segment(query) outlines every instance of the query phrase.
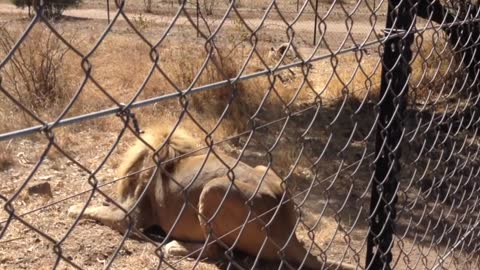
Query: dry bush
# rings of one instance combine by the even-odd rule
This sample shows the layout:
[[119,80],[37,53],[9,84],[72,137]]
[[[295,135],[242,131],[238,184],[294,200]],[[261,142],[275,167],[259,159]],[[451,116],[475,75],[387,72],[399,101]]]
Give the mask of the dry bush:
[[360,57],[353,54],[347,54],[339,55],[323,61],[314,64],[315,69],[319,72],[312,77],[315,86],[315,90],[325,101],[334,103],[345,98],[355,102],[365,100],[376,100],[379,96],[381,72],[381,68],[380,59],[376,53]]
[[411,86],[414,92],[409,93],[416,98],[427,98],[431,93],[430,99],[433,100],[443,94],[441,89],[450,89],[451,87],[444,85],[456,81],[450,77],[456,76],[455,71],[459,64],[447,40],[447,35],[442,31],[436,32],[432,30],[421,33],[416,39],[413,47],[414,57],[412,65],[412,75]]
[[[143,14],[141,13],[132,17],[132,22],[134,26],[138,31],[142,32],[151,27],[153,23],[151,19],[150,19],[146,16]],[[148,13],[150,12],[146,11],[144,12]]]
[[201,4],[202,5],[201,8],[204,14],[208,16],[213,15],[213,11],[215,6],[215,0],[203,0]]
[[[319,73],[312,77],[315,86],[315,91],[328,101],[337,101],[345,98],[357,102],[365,99],[376,101],[379,99],[381,78],[381,60],[377,51],[373,51],[368,55],[364,54],[361,59],[357,56],[351,53],[335,56],[330,59],[314,63],[315,69],[320,70]],[[413,98],[426,97],[431,93],[436,95],[441,94],[443,88],[450,89],[449,87],[443,87],[446,83],[453,80],[447,79],[454,75],[454,70],[458,65],[444,34],[440,32],[427,31],[416,37],[416,41],[412,47],[413,54],[409,96]]]
[[[299,81],[294,81],[289,84],[283,84],[277,78],[272,86],[267,76],[261,76],[253,79],[238,82],[233,85],[229,84],[221,87],[187,95],[188,109],[196,121],[200,122],[207,130],[211,129],[220,118],[222,122],[217,135],[222,137],[240,132],[246,129],[249,119],[260,106],[267,112],[263,114],[264,120],[274,119],[284,115],[285,105],[295,98],[295,88],[299,86]],[[238,76],[248,52],[247,48],[239,49],[232,53],[230,48],[220,48],[208,57],[202,45],[189,44],[181,45],[176,44],[162,49],[161,54],[163,59],[160,65],[166,76],[157,74],[146,87],[144,93],[145,97],[157,96],[182,90],[205,85],[234,78]],[[153,121],[158,121],[160,114],[164,120],[166,115],[171,115],[172,121],[179,116],[171,111],[181,112],[183,107],[176,99],[168,102],[164,102],[142,114],[142,118],[147,118]],[[247,74],[263,68],[259,60],[253,57],[243,74]],[[207,57],[208,59],[204,69],[200,72]],[[266,95],[265,103],[261,102]],[[173,87],[169,82],[170,80],[174,85]],[[198,80],[194,81],[197,76]]]
[[148,13],[151,13],[152,11],[152,0],[144,0],[144,11]]
[[[48,18],[56,18],[61,17],[66,9],[71,8],[78,7],[82,0],[48,0],[50,1],[45,1],[43,14]],[[38,9],[41,1],[25,0],[10,0],[13,4],[20,8],[28,7],[29,16],[34,8]]]
[[13,166],[14,162],[13,154],[9,145],[0,144],[0,171],[4,171],[8,169],[12,166]]
[[[169,78],[179,90],[187,89],[191,86],[196,87],[210,84],[216,82],[226,80],[235,77],[237,72],[234,62],[219,58],[217,54],[211,56],[196,82],[194,82],[207,56],[206,53],[201,46],[189,45],[184,46],[168,48],[164,53],[165,62],[162,62],[162,67]],[[197,121],[204,123],[206,128],[211,128],[222,115],[229,103],[231,105],[224,117],[225,125],[236,126],[237,129],[242,130],[250,112],[250,104],[245,100],[245,96],[252,92],[248,89],[245,89],[242,84],[237,84],[235,87],[227,86],[192,94],[187,97],[188,103],[188,108],[192,113]],[[168,92],[176,91],[167,82],[166,78],[160,78],[158,83],[154,83],[155,89],[146,90],[150,92],[154,90],[155,94],[165,94],[159,92],[165,89],[172,89]],[[176,100],[177,107],[180,111],[182,106]]]
[[[2,70],[3,81],[2,86],[20,102],[24,106],[41,117],[50,116],[55,116],[63,107],[68,101],[73,92],[73,88],[71,84],[71,73],[67,59],[68,48],[46,28],[36,27],[29,34],[26,39],[20,46],[13,56]],[[5,54],[15,45],[17,34],[8,31],[4,26],[0,26],[0,51]],[[26,115],[19,112],[19,108],[12,108],[11,102],[7,101],[6,97],[2,96],[0,100],[4,108],[9,107],[13,110],[1,114],[14,113],[13,117],[17,117],[20,115]]]

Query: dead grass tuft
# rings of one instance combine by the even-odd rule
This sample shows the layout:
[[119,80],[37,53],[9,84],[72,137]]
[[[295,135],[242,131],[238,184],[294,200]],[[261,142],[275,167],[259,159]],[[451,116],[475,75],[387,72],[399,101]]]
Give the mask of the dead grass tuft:
[[374,101],[378,100],[380,92],[381,72],[381,60],[376,52],[371,52],[368,54],[345,54],[334,56],[332,58],[324,60],[314,64],[314,73],[310,77],[313,86],[315,94],[319,96],[327,104],[336,104],[345,100],[350,104],[360,104],[366,101]]
[[447,40],[447,36],[444,32],[425,31],[416,38],[413,50],[414,52],[414,59],[412,65],[412,79],[410,85],[416,91],[410,94],[412,98],[417,98],[424,99],[428,97],[433,100],[444,94],[444,89],[451,89],[450,83],[455,81],[452,77],[456,76],[455,71],[458,66],[458,62]]
[[9,145],[4,146],[6,145],[1,144],[0,147],[0,171],[5,171],[12,167],[14,164],[14,160],[13,153],[9,147]]
[[[69,61],[68,56],[69,49],[45,27],[41,26],[36,26],[21,45],[7,64],[2,70],[3,86],[15,99],[28,109],[40,117],[46,117],[51,118],[58,114],[67,103],[75,90],[70,82],[72,73],[70,67],[67,63]],[[17,121],[29,122],[30,118],[16,106],[11,103],[5,96],[0,99],[2,115],[10,115]],[[5,26],[0,26],[0,54],[7,54],[16,42],[18,34],[8,30]]]
[[[185,107],[191,115],[191,122],[198,122],[208,132],[219,123],[219,127],[215,133],[216,136],[223,137],[240,132],[248,128],[249,118],[261,107],[269,113],[260,116],[269,119],[274,119],[284,115],[284,111],[288,103],[307,97],[305,89],[301,90],[299,95],[296,95],[296,88],[300,83],[300,78],[295,79],[288,84],[284,84],[279,80],[264,76],[253,79],[234,83],[214,89],[194,93],[186,96],[182,103],[175,99],[145,109],[138,115],[146,122],[150,123],[168,118],[173,121],[178,118],[179,114]],[[151,80],[146,86],[142,98],[157,96],[205,85],[238,77],[242,67],[244,59],[249,52],[247,48],[237,49],[232,52],[230,48],[220,48],[210,55],[205,50],[203,46],[194,44],[181,45],[175,44],[162,49],[161,53],[163,60],[160,65],[163,75],[155,74]],[[262,69],[261,60],[254,57],[249,64],[243,74],[248,73]],[[133,65],[131,69],[138,69]]]

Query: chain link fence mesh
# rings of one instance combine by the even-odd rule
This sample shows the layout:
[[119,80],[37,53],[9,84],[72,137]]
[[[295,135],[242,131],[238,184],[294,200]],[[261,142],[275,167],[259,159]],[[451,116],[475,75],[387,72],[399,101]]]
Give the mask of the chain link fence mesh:
[[478,204],[478,132],[479,14],[478,4],[462,1],[399,0],[381,1],[247,1],[107,1],[109,14],[103,1],[86,1],[53,20],[44,11],[47,0],[32,3],[34,13],[0,2],[0,211],[0,264],[1,268],[116,269],[479,269],[478,242],[479,227]]

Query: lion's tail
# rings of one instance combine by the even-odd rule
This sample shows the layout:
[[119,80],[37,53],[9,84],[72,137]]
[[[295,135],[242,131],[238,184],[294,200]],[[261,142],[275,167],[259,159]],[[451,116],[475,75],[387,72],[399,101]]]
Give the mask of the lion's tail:
[[157,163],[163,162],[193,151],[199,146],[199,141],[187,133],[184,129],[180,128],[175,129],[174,133],[170,136],[171,129],[163,126],[156,126],[147,130],[136,142],[124,155],[124,158],[118,169],[118,177],[125,178],[117,183],[117,191],[121,198],[125,199],[135,194],[139,187],[144,187],[143,182],[147,181],[154,169],[147,169],[153,166]]

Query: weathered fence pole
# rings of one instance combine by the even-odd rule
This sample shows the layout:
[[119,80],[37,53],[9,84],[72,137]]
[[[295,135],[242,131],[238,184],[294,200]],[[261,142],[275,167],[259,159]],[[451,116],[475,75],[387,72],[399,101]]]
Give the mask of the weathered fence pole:
[[110,7],[109,0],[107,0],[107,19],[108,25],[110,22]]
[[392,252],[394,229],[396,214],[395,205],[397,198],[396,194],[399,186],[398,180],[400,169],[399,161],[401,153],[403,115],[406,106],[408,90],[408,84],[410,73],[410,63],[412,56],[411,46],[414,37],[415,15],[414,0],[389,0],[388,12],[385,33],[381,86],[381,94],[378,105],[379,113],[379,119],[376,125],[376,148],[374,181],[372,185],[369,221],[370,225],[367,244],[366,269],[390,269],[390,263],[392,259]]
[[316,40],[318,23],[318,12],[319,0],[316,0],[314,10],[315,8],[315,14],[314,25],[314,29],[313,46],[317,45],[316,44]]
[[196,26],[197,34],[197,38],[200,37],[199,21],[200,13],[200,7],[199,0],[196,0]]

